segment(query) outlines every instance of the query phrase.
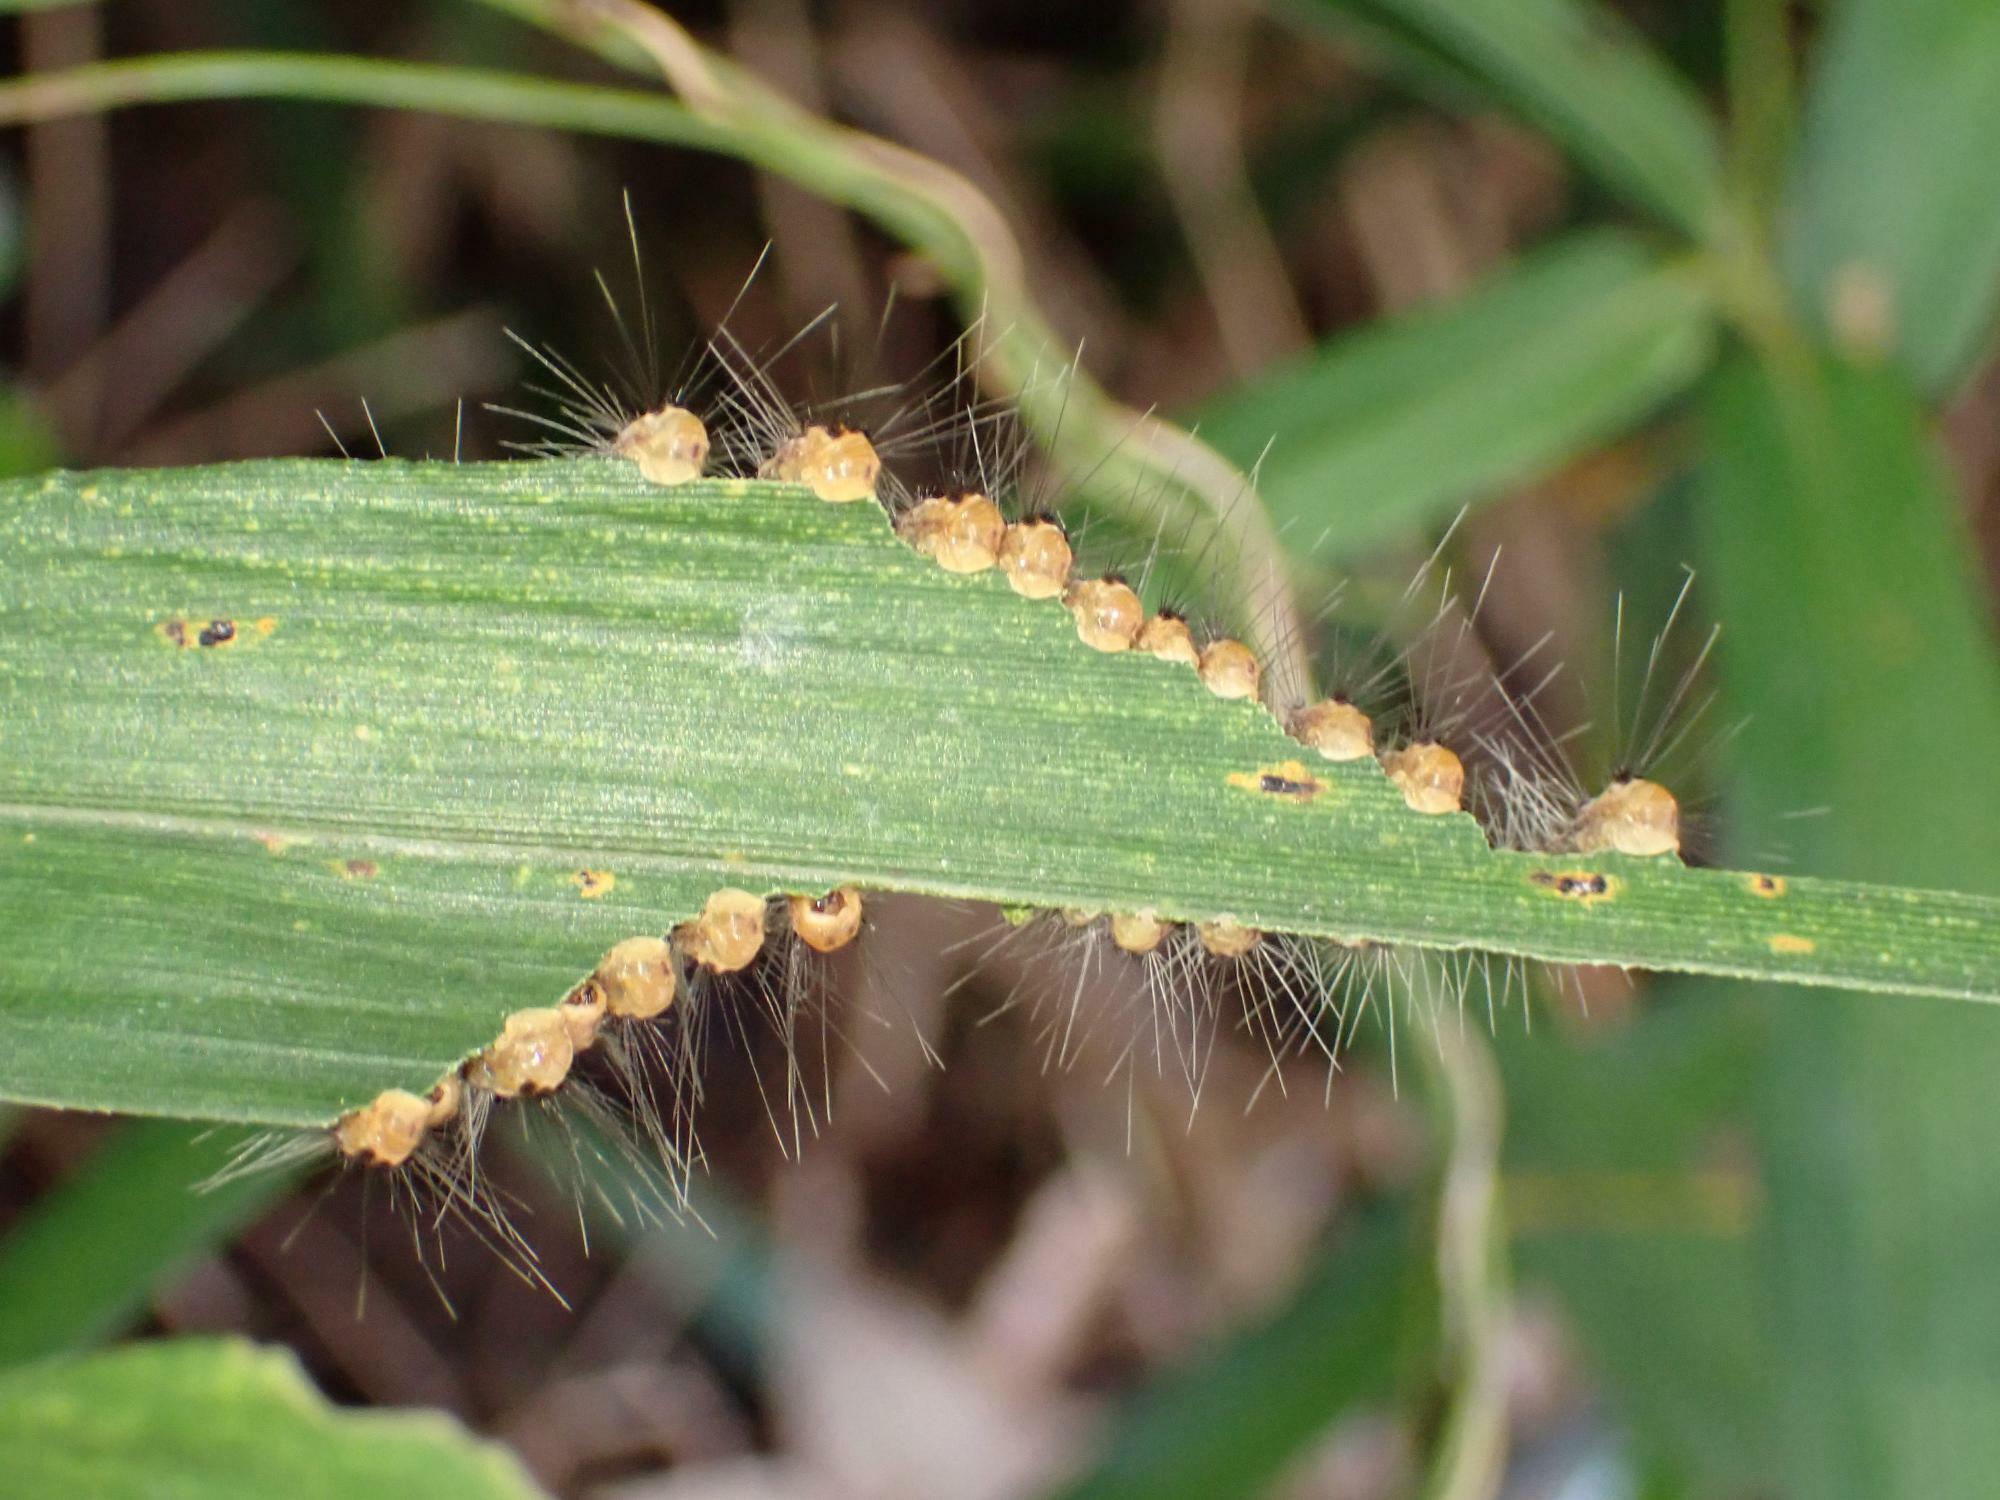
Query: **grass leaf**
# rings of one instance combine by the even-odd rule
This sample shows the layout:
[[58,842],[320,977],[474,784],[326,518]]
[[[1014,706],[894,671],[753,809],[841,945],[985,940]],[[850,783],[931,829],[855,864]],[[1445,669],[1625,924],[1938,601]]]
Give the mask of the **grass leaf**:
[[21,1495],[89,1495],[95,1500],[146,1500],[165,1495],[198,1495],[208,1499],[368,1500],[394,1494],[448,1495],[469,1500],[527,1500],[542,1493],[502,1449],[476,1443],[442,1414],[338,1412],[321,1397],[289,1354],[231,1341],[189,1339],[143,1343],[84,1358],[40,1363],[0,1375],[0,1442],[9,1488]]
[[[2000,888],[2000,789],[1988,753],[2000,739],[2000,668],[1957,503],[1928,444],[1925,416],[1899,373],[1820,362],[1756,363],[1745,355],[1728,365],[1707,396],[1713,456],[1706,494],[1711,586],[1732,629],[1723,641],[1725,679],[1737,705],[1764,704],[1787,734],[1746,738],[1739,802],[1745,841],[1786,840],[1802,862],[1852,875]],[[1934,1010],[1891,1016],[1860,997],[1770,996],[1771,1044],[1754,1077],[1769,1209],[1761,1221],[1772,1360],[1785,1384],[1776,1434],[1782,1492],[1825,1497],[1978,1493],[2000,1463],[2000,1433],[1988,1418],[2000,1396],[2000,1319],[1987,1247],[2000,1238],[2000,1161],[1990,1149],[1992,1080],[2000,1068],[2000,1034],[1969,1013]],[[1830,817],[1797,821],[1788,811],[1831,804]]]
[[[1985,899],[1747,876],[1656,861],[1494,853],[1470,817],[1413,815],[1374,764],[1311,764],[1258,704],[1214,700],[1185,667],[1084,648],[1060,603],[1019,599],[997,574],[954,577],[902,546],[876,506],[828,506],[793,488],[716,480],[660,491],[615,461],[479,465],[279,461],[200,469],[60,475],[0,487],[0,856],[0,1099],[256,1122],[318,1124],[385,1087],[425,1088],[522,1006],[553,1003],[620,938],[667,930],[721,886],[812,894],[840,883],[1007,904],[1232,918],[1270,932],[2000,998],[2000,905]],[[1564,893],[1564,871],[1603,877],[1597,900]]]
[[1304,9],[1360,18],[1372,39],[1405,40],[1423,54],[1441,57],[1507,101],[1551,135],[1610,186],[1699,240],[1711,237],[1719,228],[1723,190],[1719,143],[1703,102],[1608,6],[1576,0],[1298,0]]
[[286,1191],[294,1179],[282,1171],[253,1174],[203,1193],[191,1190],[226,1165],[233,1142],[169,1121],[136,1121],[123,1125],[79,1171],[42,1199],[0,1239],[0,1367],[76,1351],[120,1330],[141,1310],[149,1293],[200,1253],[222,1242]]
[[1174,1500],[1263,1494],[1288,1459],[1343,1413],[1369,1400],[1389,1398],[1420,1358],[1429,1356],[1437,1338],[1436,1286],[1421,1275],[1422,1257],[1411,1254],[1410,1226],[1399,1213],[1378,1209],[1366,1215],[1312,1267],[1286,1305],[1185,1371],[1144,1394],[1118,1425],[1114,1445],[1087,1476],[1059,1492],[1063,1500]]
[[1371,547],[1449,518],[1462,504],[1490,499],[1611,437],[1692,385],[1709,363],[1713,349],[1711,306],[1690,271],[1665,264],[1631,237],[1607,230],[1546,247],[1453,303],[1333,340],[1302,365],[1273,373],[1237,390],[1203,416],[1201,432],[1239,464],[1258,464],[1259,491],[1296,550],[1317,562],[1338,565]]
[[1886,345],[1926,389],[1942,392],[1963,375],[1987,343],[2000,302],[2000,195],[1991,190],[1992,149],[2000,137],[2000,9],[1986,0],[1845,0],[1833,12],[1818,54],[1793,176],[1784,208],[1782,250],[1786,269],[1800,298],[1833,327],[1836,337],[1866,353]]

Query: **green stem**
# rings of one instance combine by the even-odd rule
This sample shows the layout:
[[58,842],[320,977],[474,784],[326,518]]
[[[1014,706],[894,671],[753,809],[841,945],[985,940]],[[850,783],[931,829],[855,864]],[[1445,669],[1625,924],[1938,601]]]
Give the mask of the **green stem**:
[[1500,1205],[1499,1158],[1503,1128],[1503,1094],[1490,1046],[1460,1023],[1440,1029],[1437,1049],[1417,1049],[1439,1098],[1437,1112],[1446,1141],[1436,1253],[1444,1334],[1455,1378],[1425,1490],[1431,1500],[1484,1500],[1496,1494],[1505,1471],[1508,1442],[1504,1338],[1510,1305],[1507,1241]]
[[1787,0],[1727,0],[1724,15],[1730,121],[1729,166],[1733,194],[1740,212],[1750,215],[1762,240],[1768,237],[1768,214],[1778,195],[1789,158],[1795,119],[1795,88]]

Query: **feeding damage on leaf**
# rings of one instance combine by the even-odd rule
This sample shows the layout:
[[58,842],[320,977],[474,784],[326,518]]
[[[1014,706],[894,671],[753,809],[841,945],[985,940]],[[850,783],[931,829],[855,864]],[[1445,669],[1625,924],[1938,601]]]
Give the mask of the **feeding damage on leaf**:
[[1228,785],[1266,796],[1298,802],[1310,802],[1325,790],[1325,784],[1310,773],[1300,761],[1292,760],[1261,768],[1255,772],[1234,772],[1227,777]]
[[1619,883],[1616,878],[1600,872],[1535,870],[1528,876],[1530,883],[1561,898],[1587,906],[1614,899],[1618,893]]

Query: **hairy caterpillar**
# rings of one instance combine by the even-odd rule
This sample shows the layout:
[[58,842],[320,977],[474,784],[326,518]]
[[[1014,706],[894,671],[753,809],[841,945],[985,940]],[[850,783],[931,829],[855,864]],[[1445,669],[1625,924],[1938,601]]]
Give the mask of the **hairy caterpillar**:
[[[524,995],[466,1067],[462,1119],[435,1127],[451,1160],[471,1175],[490,1124],[509,1115],[559,1118],[568,1106],[613,1119],[661,1162],[662,1201],[675,1208],[702,1156],[693,1128],[709,1079],[708,1040],[771,1034],[786,1075],[765,1097],[767,1111],[795,1150],[828,1092],[798,1064],[802,1024],[837,1037],[837,1005],[810,992],[805,962],[771,957],[768,934],[791,930],[792,954],[820,951],[801,926],[832,917],[834,939],[849,907],[829,900],[839,869],[814,888],[768,888],[718,877],[706,894],[710,910],[659,932],[637,924],[558,995]],[[1040,1018],[1051,1065],[1070,1063],[1087,1035],[1108,1041],[1111,1057],[1182,1080],[1195,1098],[1204,1091],[1219,1040],[1240,1031],[1266,1054],[1276,1083],[1293,1060],[1326,1064],[1382,994],[1429,967],[1383,947],[1293,936],[1269,913],[1221,904],[1179,923],[1169,905],[1130,891],[1103,910],[1067,910],[1033,924],[1056,938],[1047,998],[1024,991],[1020,1003]],[[978,589],[1024,613],[1035,607],[1093,651],[1099,629],[1124,661],[1103,666],[1131,685],[1182,680],[1232,714],[1258,716],[1267,694],[1260,662],[1232,637],[1202,628],[1199,613],[1166,597],[1160,577],[1190,568],[1161,544],[1119,549],[1059,525],[1008,467],[992,416],[967,409],[952,426],[928,397],[904,405],[929,412],[922,431],[974,435],[975,462],[930,492],[886,469],[876,487],[886,518],[912,549],[905,568],[931,567],[937,601]],[[1404,764],[1413,750],[1430,745],[1461,768],[1437,816],[1481,805],[1480,738],[1467,707],[1497,674],[1457,657],[1476,612],[1424,599],[1411,610],[1424,621],[1411,639],[1385,633],[1379,664],[1331,680],[1343,685],[1323,700],[1271,703],[1277,721],[1295,728],[1294,752],[1230,774],[1241,796],[1303,807],[1331,787],[1378,775],[1408,803],[1438,790]],[[632,465],[619,500],[634,517],[648,514],[633,498],[654,491],[666,526],[685,484],[648,477],[645,458],[610,441],[595,451],[603,462]],[[367,1101],[337,1137],[348,1158],[394,1173],[427,1152],[424,1139],[390,1166]],[[767,468],[772,450],[735,438],[715,443],[705,463],[748,478]],[[618,965],[650,955],[657,977],[649,1004],[614,1003],[613,992],[635,983]],[[795,500],[762,492],[758,505],[855,505],[800,478]],[[1094,974],[1132,979],[1130,1011],[1102,1010]],[[782,620],[776,636],[739,639],[752,671],[783,657]],[[1596,900],[1587,878],[1555,873],[1551,898]],[[732,422],[718,390],[715,407],[692,414],[726,434]],[[578,875],[581,900],[610,887],[610,870]],[[764,432],[768,444],[797,432],[774,421]],[[614,413],[626,425],[648,414],[635,403]],[[730,491],[710,489],[704,504],[727,505]],[[1013,538],[1021,566],[1005,564]],[[868,946],[857,922],[848,941]]]

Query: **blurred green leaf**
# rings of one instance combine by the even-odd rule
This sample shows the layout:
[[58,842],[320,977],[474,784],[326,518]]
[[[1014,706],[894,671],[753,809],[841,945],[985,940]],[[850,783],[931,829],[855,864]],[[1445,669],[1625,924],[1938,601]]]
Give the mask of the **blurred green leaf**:
[[0,384],[0,478],[9,478],[38,472],[55,464],[61,457],[59,441],[42,412],[17,385]]
[[[1415,816],[1372,761],[1286,770],[1302,753],[1258,703],[1217,701],[1185,667],[1085,648],[1060,602],[1022,600],[998,574],[951,576],[897,540],[879,506],[816,503],[803,488],[718,480],[660,490],[617,461],[473,465],[289,461],[58,476],[0,486],[0,881],[0,1098],[270,1124],[321,1125],[388,1086],[425,1090],[524,1005],[555,1003],[615,941],[689,919],[718,886],[813,894],[840,883],[1015,905],[1233,918],[1263,930],[1992,998],[2000,995],[2000,903],[1937,893],[1863,889],[1793,877],[1780,897],[1743,874],[1612,856],[1560,863],[1603,874],[1607,900],[1568,900],[1543,856],[1492,850],[1471,818]],[[1311,781],[1304,795],[1264,787],[1267,773]],[[219,618],[228,643],[193,644]]]
[[138,1344],[85,1358],[47,1362],[0,1374],[0,1480],[11,1495],[88,1497],[92,1500],[233,1500],[373,1500],[396,1495],[451,1497],[455,1500],[527,1500],[542,1493],[503,1449],[475,1441],[440,1413],[342,1412],[328,1405],[289,1354],[234,1341],[170,1340]]
[[1573,1319],[1589,1362],[1607,1377],[1608,1400],[1632,1431],[1638,1451],[1698,1481],[1694,1494],[1755,1493],[1769,1475],[1778,1375],[1762,1310],[1757,1236],[1764,1195],[1747,1143],[1748,1110],[1766,1044],[1765,1010],[1704,981],[1647,986],[1631,1025],[1606,1024],[1582,1039],[1501,1030],[1510,1115],[1504,1189],[1522,1291],[1555,1290]]
[[1727,83],[1729,172],[1734,196],[1751,211],[1752,221],[1766,230],[1790,163],[1798,122],[1796,71],[1798,62],[1790,0],[1722,0],[1722,40]]
[[2000,302],[2000,194],[1993,189],[1993,163],[2000,144],[2000,6],[1989,0],[1846,0],[1834,6],[1819,49],[1782,228],[1783,263],[1800,298],[1832,327],[1838,340],[1864,351],[1884,340],[1923,387],[1940,392],[1961,377],[1986,346]]
[[1411,1226],[1399,1216],[1378,1209],[1355,1226],[1314,1268],[1288,1304],[1196,1365],[1144,1395],[1117,1428],[1115,1445],[1093,1472],[1060,1494],[1067,1500],[1211,1500],[1263,1493],[1286,1462],[1344,1412],[1367,1401],[1387,1398],[1412,1375],[1415,1360],[1433,1358],[1437,1339],[1436,1285],[1421,1254],[1413,1254]]
[[1295,553],[1328,566],[1450,516],[1466,502],[1490,499],[1621,432],[1696,381],[1713,356],[1712,308],[1689,268],[1665,264],[1631,236],[1609,231],[1577,236],[1538,252],[1447,306],[1369,327],[1331,342],[1303,365],[1275,372],[1231,393],[1202,417],[1201,433],[1240,464],[1257,463],[1259,489]]
[[[1509,1098],[1508,1207],[1523,1292],[1559,1296],[1632,1462],[1653,1477],[1638,1493],[1680,1499],[1769,1493],[1783,1362],[1773,1346],[1763,1294],[1760,1228],[1766,1201],[1750,1115],[1769,1044],[1769,1007],[1748,986],[1671,977],[1638,981],[1608,1009],[1592,986],[1589,1022],[1568,1016],[1573,998],[1552,1000],[1553,1017],[1535,1014],[1532,1034],[1499,1028]],[[1693,547],[1695,476],[1685,472],[1611,532],[1608,562],[1631,646],[1635,625],[1665,620],[1682,588]],[[1674,787],[1707,830],[1726,827],[1727,813],[1716,805],[1732,745],[1769,727],[1758,714],[1741,731],[1720,729],[1745,715],[1726,701],[1710,711],[1719,742],[1685,760]],[[1646,674],[1656,693],[1686,667],[1669,640],[1666,660]],[[1713,618],[1704,572],[1689,607],[1695,619]],[[1597,753],[1615,758],[1614,729],[1606,712]],[[1611,681],[1615,671],[1608,642],[1594,680]],[[1703,632],[1694,630],[1678,646],[1697,651]],[[1683,782],[1698,763],[1706,769],[1692,785]]]
[[779,1250],[747,1205],[733,1197],[724,1182],[712,1177],[697,1179],[690,1194],[690,1208],[699,1219],[698,1230],[678,1221],[663,1225],[624,1206],[655,1204],[660,1188],[651,1159],[635,1156],[580,1112],[565,1119],[559,1131],[530,1130],[513,1139],[513,1151],[545,1173],[553,1190],[574,1200],[593,1256],[606,1249],[643,1277],[667,1303],[671,1319],[686,1330],[728,1379],[751,1388],[769,1379],[773,1342],[784,1323],[785,1278],[778,1268]]
[[1424,54],[1439,56],[1480,82],[1554,137],[1602,180],[1698,240],[1720,233],[1723,191],[1719,144],[1705,104],[1686,81],[1678,77],[1608,6],[1575,0],[1294,0],[1333,17],[1357,16],[1376,41],[1406,42]]
[[123,1125],[74,1176],[40,1199],[0,1240],[0,1366],[78,1350],[122,1329],[143,1309],[151,1293],[195,1256],[221,1243],[292,1186],[292,1175],[275,1169],[200,1193],[194,1188],[224,1166],[234,1142],[212,1134],[198,1136],[185,1125],[148,1121]]
[[1721,644],[1735,703],[1767,721],[1742,740],[1751,839],[1769,838],[1787,813],[1830,800],[1833,816],[1785,822],[1784,839],[1800,860],[1821,858],[1844,870],[1922,879],[1950,878],[1984,890],[2000,886],[2000,846],[1984,836],[2000,822],[2000,783],[1968,756],[2000,741],[2000,671],[1973,542],[1927,435],[1927,419],[1899,375],[1827,362],[1768,366],[1737,357],[1715,382],[1708,405],[1713,457],[1705,508],[1719,612],[1730,624]]
[[[1881,878],[1941,879],[2000,890],[2000,779],[1991,774],[1991,748],[2000,742],[2000,668],[1957,503],[1927,442],[1925,417],[1900,374],[1792,357],[1766,364],[1735,358],[1708,392],[1713,453],[1705,504],[1709,577],[1724,620],[1723,665],[1734,705],[1755,705],[1759,721],[1743,739],[1740,838],[1749,848],[1784,841],[1803,864]],[[1832,1497],[1986,1493],[2000,1461],[2000,1284],[1989,1250],[2000,1238],[2000,1134],[1991,1109],[2000,1033],[1938,1010],[1892,1017],[1854,997],[1808,1006],[1772,993],[1772,1044],[1756,1078],[1769,1192],[1763,1297],[1786,1387],[1777,1428],[1783,1493]],[[1801,822],[1786,814],[1822,803],[1830,815]]]

